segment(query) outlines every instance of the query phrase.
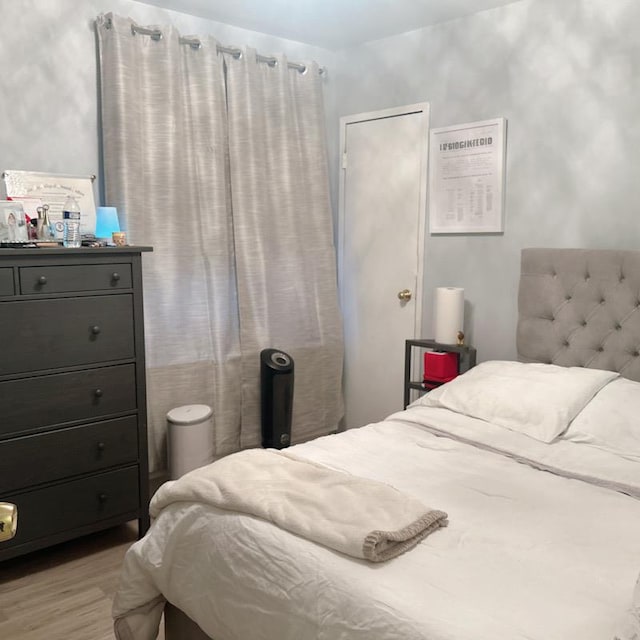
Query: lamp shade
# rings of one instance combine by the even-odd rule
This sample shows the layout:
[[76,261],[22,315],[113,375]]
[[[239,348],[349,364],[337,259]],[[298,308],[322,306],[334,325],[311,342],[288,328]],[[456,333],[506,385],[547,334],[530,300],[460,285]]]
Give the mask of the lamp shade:
[[102,206],[96,208],[96,230],[95,234],[96,238],[102,238],[111,240],[113,232],[119,232],[120,228],[117,211],[116,207]]

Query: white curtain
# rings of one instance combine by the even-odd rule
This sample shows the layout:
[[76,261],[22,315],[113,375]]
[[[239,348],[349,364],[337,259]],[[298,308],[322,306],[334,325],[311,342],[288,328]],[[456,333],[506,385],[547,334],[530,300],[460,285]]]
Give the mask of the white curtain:
[[199,36],[200,47],[189,45],[172,26],[160,26],[161,38],[133,32],[131,20],[110,14],[97,18],[100,65],[105,203],[117,206],[131,243],[153,245],[154,251],[143,258],[150,449],[151,470],[165,468],[166,411],[176,406],[194,403],[209,404],[214,410],[215,456],[260,444],[259,389],[259,351],[272,346],[293,356],[296,371],[292,438],[295,443],[335,430],[341,417],[342,328],[338,309],[320,80],[316,64],[309,64],[305,74],[289,67],[282,56],[274,67],[256,60],[255,52],[247,48],[239,59],[218,53],[215,39]]

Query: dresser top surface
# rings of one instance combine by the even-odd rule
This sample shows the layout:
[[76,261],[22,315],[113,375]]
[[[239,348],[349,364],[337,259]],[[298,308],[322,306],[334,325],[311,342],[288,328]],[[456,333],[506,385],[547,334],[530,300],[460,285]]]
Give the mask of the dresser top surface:
[[69,255],[80,256],[82,255],[91,256],[117,254],[139,254],[143,252],[150,252],[154,249],[149,246],[126,246],[124,247],[85,247],[75,248],[53,247],[4,248],[0,248],[0,258],[25,257],[25,256],[34,257],[42,255],[53,255],[62,257]]

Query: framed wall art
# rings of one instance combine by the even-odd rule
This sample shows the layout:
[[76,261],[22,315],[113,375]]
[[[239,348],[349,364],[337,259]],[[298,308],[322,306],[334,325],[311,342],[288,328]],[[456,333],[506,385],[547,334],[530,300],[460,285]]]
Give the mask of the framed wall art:
[[438,234],[502,233],[504,224],[504,203],[506,135],[506,120],[502,118],[432,129],[430,133],[429,179],[429,233]]

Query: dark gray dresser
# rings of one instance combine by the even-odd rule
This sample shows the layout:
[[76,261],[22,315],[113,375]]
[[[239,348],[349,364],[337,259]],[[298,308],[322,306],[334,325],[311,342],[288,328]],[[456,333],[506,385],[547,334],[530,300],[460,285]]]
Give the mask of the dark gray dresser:
[[67,249],[58,248],[0,249],[0,501],[18,505],[18,533],[12,540],[0,544],[0,561],[137,518],[141,536],[148,527],[148,474],[141,254],[150,247],[115,248]]

